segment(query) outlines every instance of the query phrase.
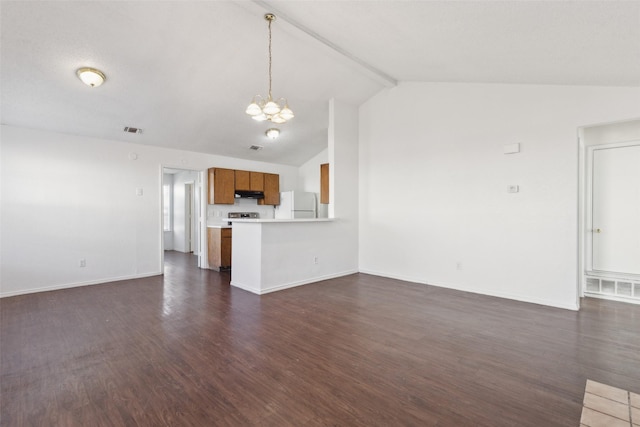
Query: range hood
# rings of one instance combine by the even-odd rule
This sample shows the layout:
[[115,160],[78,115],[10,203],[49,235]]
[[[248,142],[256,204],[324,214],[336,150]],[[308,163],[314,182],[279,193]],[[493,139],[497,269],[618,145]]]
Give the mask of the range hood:
[[260,191],[237,190],[236,190],[235,191],[235,198],[239,198],[258,199],[263,199],[264,197],[264,192]]

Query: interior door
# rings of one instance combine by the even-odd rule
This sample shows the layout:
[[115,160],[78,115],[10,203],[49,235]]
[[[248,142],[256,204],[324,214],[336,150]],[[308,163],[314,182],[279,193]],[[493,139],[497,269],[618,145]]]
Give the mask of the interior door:
[[640,275],[640,142],[639,144],[609,148],[597,148],[593,150],[592,177],[592,269],[598,271]]

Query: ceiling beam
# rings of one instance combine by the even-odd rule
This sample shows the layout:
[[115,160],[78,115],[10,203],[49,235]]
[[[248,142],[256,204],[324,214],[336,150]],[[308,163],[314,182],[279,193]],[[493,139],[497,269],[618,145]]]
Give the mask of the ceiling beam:
[[287,14],[276,8],[268,2],[263,0],[251,0],[257,5],[261,7],[266,12],[270,12],[274,14],[278,17],[327,48],[344,58],[348,59],[351,63],[355,64],[370,77],[387,87],[392,87],[397,86],[398,81],[386,73],[330,41],[314,31],[291,18]]

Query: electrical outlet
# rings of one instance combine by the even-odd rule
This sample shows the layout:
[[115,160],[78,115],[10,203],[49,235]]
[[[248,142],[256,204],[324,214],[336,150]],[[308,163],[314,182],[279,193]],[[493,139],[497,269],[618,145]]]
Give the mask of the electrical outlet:
[[318,264],[319,263],[317,255],[315,258],[314,256],[314,264]]
[[518,193],[519,191],[519,186],[517,185],[508,185],[507,188],[507,192],[510,193]]
[[86,259],[80,259],[79,262],[79,267],[86,267]]
[[456,265],[456,269],[458,270],[462,270],[462,264],[461,262],[457,262]]

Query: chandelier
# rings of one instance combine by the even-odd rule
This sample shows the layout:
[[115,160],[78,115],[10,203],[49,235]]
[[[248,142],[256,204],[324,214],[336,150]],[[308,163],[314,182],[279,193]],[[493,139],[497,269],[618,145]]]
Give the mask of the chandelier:
[[245,112],[257,121],[263,121],[267,120],[277,124],[282,124],[295,117],[285,98],[280,98],[275,101],[272,97],[272,41],[271,24],[277,18],[273,13],[268,13],[263,16],[268,22],[269,39],[268,58],[269,56],[268,69],[269,84],[268,87],[268,96],[266,99],[259,95],[255,96]]

